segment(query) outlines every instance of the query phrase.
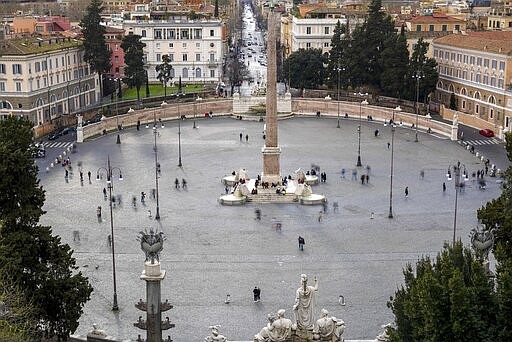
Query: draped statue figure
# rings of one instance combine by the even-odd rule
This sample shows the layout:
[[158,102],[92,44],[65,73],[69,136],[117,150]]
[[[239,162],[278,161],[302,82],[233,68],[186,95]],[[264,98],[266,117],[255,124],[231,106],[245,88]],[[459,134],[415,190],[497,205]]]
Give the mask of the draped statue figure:
[[281,342],[285,341],[291,336],[291,332],[292,324],[291,320],[284,317],[285,310],[282,309],[277,312],[277,317],[274,313],[270,313],[268,316],[269,323],[255,336],[255,340],[259,342]]
[[318,341],[333,342],[344,342],[343,334],[345,329],[345,325],[344,321],[335,317],[329,315],[329,312],[325,309],[321,309],[321,318],[316,321],[315,327],[313,332],[314,339]]
[[314,325],[313,318],[313,311],[315,300],[316,291],[318,290],[318,282],[315,276],[314,281],[314,286],[308,286],[307,283],[308,278],[306,274],[302,274],[301,279],[302,285],[297,289],[295,303],[293,307],[294,312],[297,326],[297,329],[302,330],[313,330]]

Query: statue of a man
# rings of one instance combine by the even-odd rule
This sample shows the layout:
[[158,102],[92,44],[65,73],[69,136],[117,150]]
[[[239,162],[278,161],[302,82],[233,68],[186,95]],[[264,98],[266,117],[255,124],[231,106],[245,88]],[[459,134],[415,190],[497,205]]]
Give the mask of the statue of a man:
[[335,317],[329,315],[329,312],[325,309],[321,309],[321,318],[317,320],[314,330],[314,338],[321,341],[340,342],[344,341],[343,335],[345,327],[345,324],[343,320],[336,319]]
[[269,323],[255,336],[255,340],[259,342],[281,342],[286,340],[291,336],[291,332],[292,324],[291,320],[284,317],[285,310],[282,309],[277,312],[277,317],[272,313],[268,315]]
[[315,293],[318,289],[318,282],[315,276],[314,281],[314,286],[307,286],[307,279],[308,279],[306,274],[301,274],[301,280],[302,286],[297,289],[295,303],[293,307],[294,312],[298,329],[307,330],[313,330],[314,325],[313,318],[313,311],[315,299]]
[[206,339],[203,339],[207,342],[227,342],[227,338],[223,335],[220,334],[219,331],[220,326],[216,325],[215,326],[211,326],[209,327],[211,330],[211,335],[204,338]]

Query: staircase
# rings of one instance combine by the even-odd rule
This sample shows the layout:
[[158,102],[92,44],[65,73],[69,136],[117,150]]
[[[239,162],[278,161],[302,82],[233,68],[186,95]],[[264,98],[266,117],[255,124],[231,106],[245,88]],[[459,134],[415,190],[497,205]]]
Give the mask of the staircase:
[[274,188],[268,189],[263,189],[259,186],[257,194],[251,194],[247,195],[247,202],[264,203],[289,203],[298,202],[297,196],[292,193],[288,193],[285,195],[277,194]]

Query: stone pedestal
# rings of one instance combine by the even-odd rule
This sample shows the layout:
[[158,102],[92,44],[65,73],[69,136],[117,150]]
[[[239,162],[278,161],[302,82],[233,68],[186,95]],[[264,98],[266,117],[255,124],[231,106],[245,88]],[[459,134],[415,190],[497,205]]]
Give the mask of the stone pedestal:
[[263,158],[263,163],[262,182],[276,183],[281,184],[280,165],[280,157],[281,151],[280,147],[275,147],[265,146],[262,148]]
[[84,141],[84,137],[82,121],[82,117],[81,115],[77,115],[77,141],[78,143],[82,143]]
[[458,140],[458,125],[452,125],[451,129],[451,133],[450,138],[453,142],[454,141]]

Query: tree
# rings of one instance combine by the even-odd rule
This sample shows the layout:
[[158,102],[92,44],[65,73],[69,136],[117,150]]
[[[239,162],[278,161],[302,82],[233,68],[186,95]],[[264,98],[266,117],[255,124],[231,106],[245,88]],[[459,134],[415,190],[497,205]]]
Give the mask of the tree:
[[388,37],[384,43],[384,48],[381,55],[381,60],[379,64],[382,66],[382,72],[380,76],[380,87],[385,95],[401,98],[404,76],[406,74],[409,60],[409,56],[404,28],[402,26],[402,31],[400,35],[392,35]]
[[144,54],[143,49],[146,45],[140,41],[141,36],[137,35],[125,35],[122,40],[121,47],[125,53],[124,58],[126,66],[125,71],[124,69],[125,76],[122,80],[130,87],[136,87],[138,100],[140,103],[140,89],[146,80],[146,76],[144,68],[144,59],[143,61]]
[[303,88],[314,88],[322,84],[323,84],[325,71],[323,66],[325,58],[323,57],[321,49],[299,49],[298,51],[294,52],[285,60],[283,68],[285,75],[290,81],[290,87]]
[[454,93],[451,93],[450,98],[450,100],[449,109],[454,110],[458,110],[458,107],[456,98]]
[[100,79],[100,102],[103,95],[103,74],[107,72],[111,69],[111,52],[109,49],[105,39],[105,27],[99,23],[101,23],[101,17],[100,15],[103,10],[102,4],[102,0],[91,0],[91,2],[87,8],[87,12],[80,24],[82,28],[82,32],[84,39],[83,43],[84,51],[84,59],[98,75]]
[[69,245],[61,243],[60,237],[52,235],[51,227],[39,225],[39,218],[45,213],[42,209],[45,195],[37,176],[37,167],[32,158],[32,122],[9,117],[0,123],[0,190],[0,274],[4,275],[11,284],[22,290],[25,297],[30,299],[33,304],[38,323],[37,329],[45,334],[45,337],[54,337],[65,339],[76,330],[83,306],[90,296],[92,289],[86,277],[79,271]]
[[219,1],[217,0],[215,0],[214,5],[214,18],[218,18],[219,16]]
[[416,263],[416,274],[409,263],[404,271],[405,285],[398,289],[388,303],[395,316],[396,327],[388,329],[389,341],[496,341],[496,314],[495,310],[496,300],[493,290],[493,282],[488,277],[481,260],[469,249],[463,246],[460,241],[453,245],[445,245],[442,251],[438,255],[435,261],[431,261],[429,257],[424,257]]
[[405,82],[406,85],[405,90],[405,98],[409,100],[416,100],[416,84],[417,80],[414,76],[417,74],[421,76],[419,83],[419,96],[420,101],[425,102],[429,94],[433,92],[436,88],[438,79],[437,62],[432,58],[427,57],[429,43],[420,38],[417,42],[414,48],[410,59]]
[[244,63],[237,58],[236,53],[233,54],[229,60],[227,68],[227,73],[231,89],[231,94],[235,93],[234,92],[234,87],[241,85],[244,79],[248,77],[249,73]]
[[157,78],[162,84],[163,82],[164,90],[164,101],[166,101],[166,93],[167,83],[172,79],[171,72],[173,68],[171,64],[170,65],[171,60],[168,54],[162,56],[162,63],[156,66]]
[[328,64],[326,72],[328,79],[328,85],[332,87],[338,87],[338,73],[340,73],[340,87],[348,85],[347,75],[348,75],[345,55],[347,54],[348,44],[348,30],[347,26],[342,24],[338,21],[335,27],[331,41],[331,49],[329,55]]

